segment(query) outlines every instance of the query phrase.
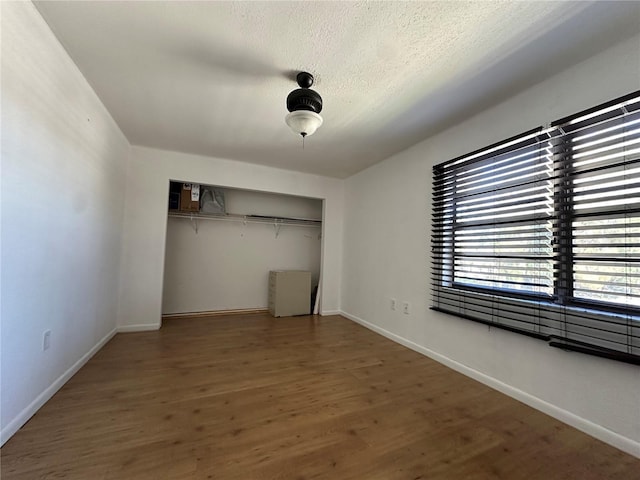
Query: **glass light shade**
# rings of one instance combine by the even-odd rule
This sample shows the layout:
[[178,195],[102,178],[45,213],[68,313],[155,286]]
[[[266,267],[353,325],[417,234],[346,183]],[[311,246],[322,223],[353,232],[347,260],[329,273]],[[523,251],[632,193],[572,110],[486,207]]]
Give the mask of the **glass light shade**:
[[322,117],[318,114],[314,112],[306,110],[298,110],[289,113],[285,119],[288,126],[296,133],[305,136],[312,135],[316,130],[316,129],[322,125],[323,121]]

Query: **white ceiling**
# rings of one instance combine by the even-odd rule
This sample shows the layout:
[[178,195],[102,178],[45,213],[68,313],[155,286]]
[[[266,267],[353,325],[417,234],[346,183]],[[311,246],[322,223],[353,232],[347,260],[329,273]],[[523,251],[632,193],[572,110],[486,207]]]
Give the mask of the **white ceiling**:
[[[471,2],[449,1],[417,2],[73,2],[43,1],[35,4],[132,144],[225,158],[336,177],[347,177],[533,84],[554,73],[640,31],[640,2]],[[286,95],[297,86],[293,79],[298,70],[308,70],[318,78],[314,88],[322,95],[324,124],[302,147],[301,140],[284,124]]]

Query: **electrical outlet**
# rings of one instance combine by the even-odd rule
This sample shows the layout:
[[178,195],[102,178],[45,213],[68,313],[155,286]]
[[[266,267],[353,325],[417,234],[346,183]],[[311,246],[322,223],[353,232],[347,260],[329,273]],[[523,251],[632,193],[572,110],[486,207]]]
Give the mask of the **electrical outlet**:
[[403,308],[403,313],[407,315],[410,314],[410,303],[408,302],[403,302],[402,306]]
[[50,330],[46,330],[43,334],[43,344],[42,348],[44,352],[50,348],[51,332]]
[[390,309],[394,311],[396,310],[396,305],[397,303],[395,298],[391,298],[390,301]]

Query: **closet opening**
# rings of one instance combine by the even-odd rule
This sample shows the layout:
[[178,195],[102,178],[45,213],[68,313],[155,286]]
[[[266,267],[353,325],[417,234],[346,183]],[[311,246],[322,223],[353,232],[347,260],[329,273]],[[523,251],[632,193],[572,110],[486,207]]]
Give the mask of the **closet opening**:
[[[318,312],[321,271],[323,200],[311,198],[171,180],[169,191],[162,305],[162,319],[185,316],[203,316],[219,314],[271,312],[274,316],[303,315]],[[275,290],[277,282],[280,286],[278,294]]]

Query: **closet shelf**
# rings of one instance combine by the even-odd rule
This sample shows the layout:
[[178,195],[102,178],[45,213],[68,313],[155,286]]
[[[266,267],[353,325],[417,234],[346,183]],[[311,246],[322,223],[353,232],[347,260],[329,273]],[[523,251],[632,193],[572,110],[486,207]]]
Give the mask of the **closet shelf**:
[[194,212],[170,212],[168,216],[174,218],[185,218],[191,220],[212,220],[267,224],[277,226],[291,226],[314,227],[321,227],[323,221],[319,220],[296,218],[282,217],[255,215],[227,214],[205,214]]

